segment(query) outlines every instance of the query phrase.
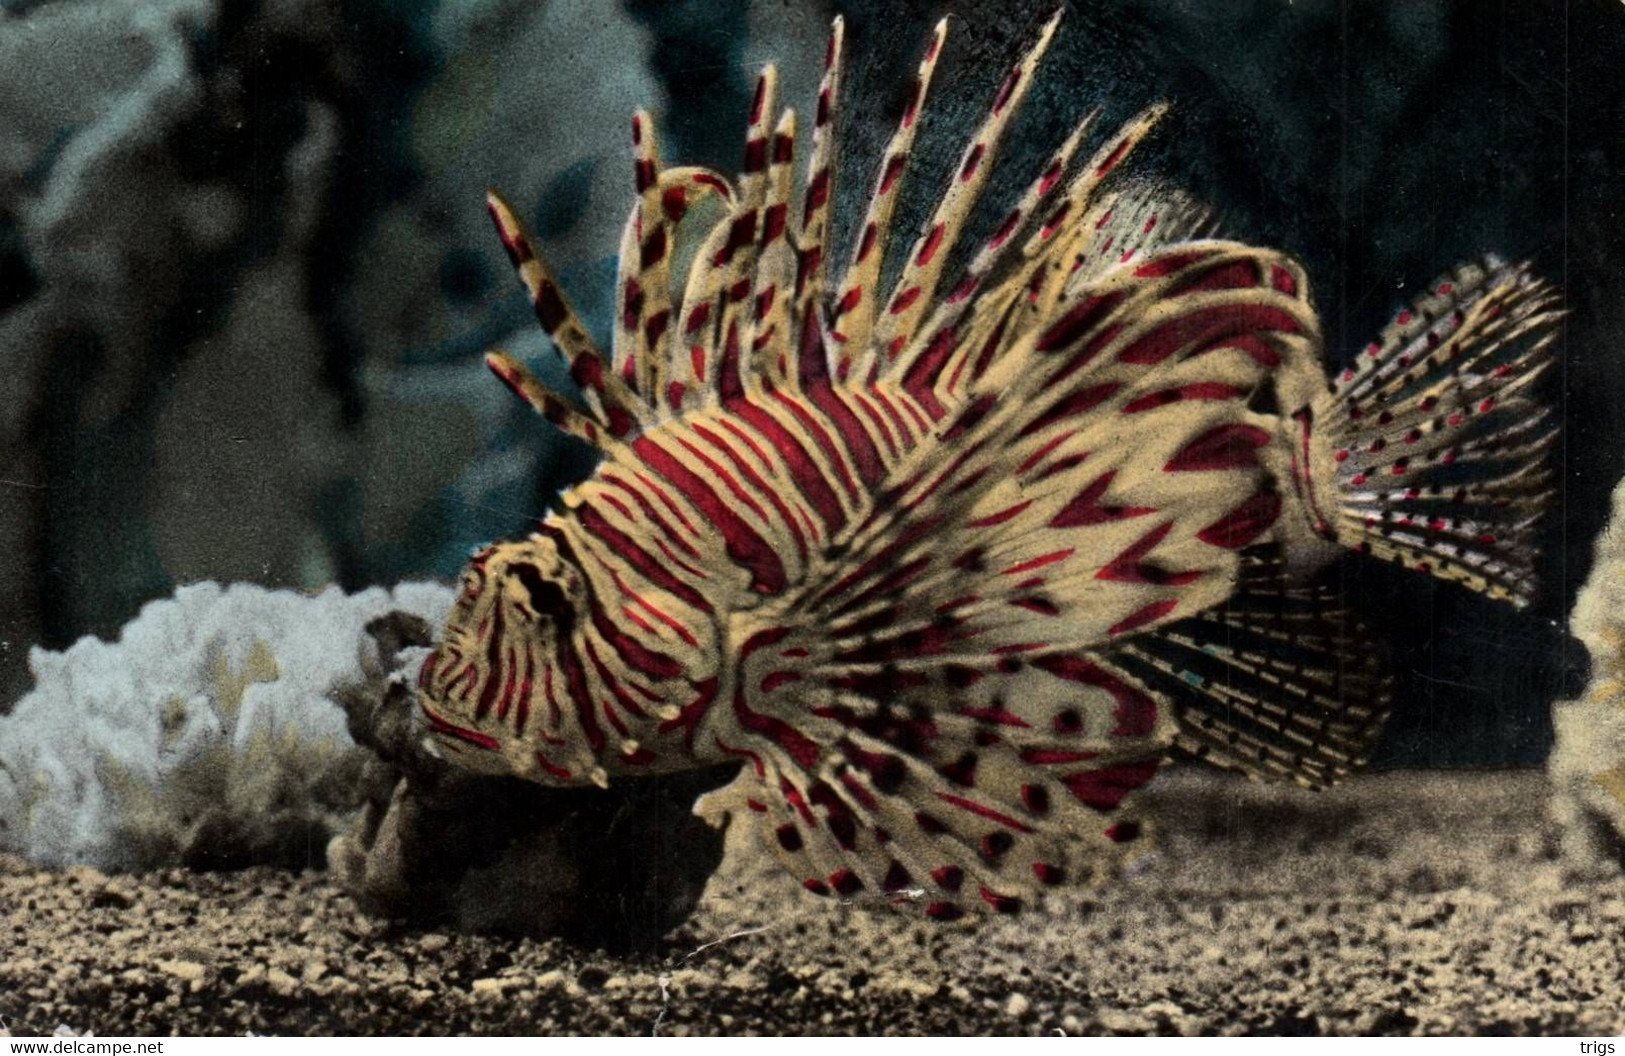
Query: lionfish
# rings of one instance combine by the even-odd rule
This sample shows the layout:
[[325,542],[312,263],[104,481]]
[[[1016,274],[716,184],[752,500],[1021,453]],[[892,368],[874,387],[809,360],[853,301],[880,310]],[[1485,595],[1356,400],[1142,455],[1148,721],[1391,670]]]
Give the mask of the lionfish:
[[1549,364],[1559,310],[1551,287],[1495,257],[1456,268],[1405,309],[1330,387],[1320,362],[1321,336],[1304,271],[1283,253],[1205,236],[1209,214],[1183,194],[1112,177],[1167,110],[1152,105],[1083,157],[1094,113],[1077,124],[984,244],[960,245],[1004,138],[1059,22],[1056,15],[1010,72],[902,262],[893,260],[894,215],[948,22],[937,24],[838,282],[828,269],[844,27],[836,18],[823,68],[803,189],[794,204],[797,115],[779,108],[772,66],[757,80],[738,182],[704,168],[665,166],[648,112],[632,118],[636,201],[622,235],[612,356],[596,346],[511,208],[493,191],[488,207],[541,325],[567,363],[579,400],[548,389],[508,353],[491,352],[488,367],[552,424],[596,447],[602,462],[528,537],[475,552],[439,645],[420,669],[420,704],[433,745],[464,767],[564,786],[737,762],[738,777],[695,809],[749,820],[808,892],[915,907],[934,920],[1019,909],[1057,885],[1096,882],[1134,850],[1150,827],[1133,795],[1171,755],[1198,756],[1258,777],[1323,786],[1358,766],[1387,714],[1388,681],[1334,580],[1313,575],[1350,548],[1522,606],[1533,588],[1534,524],[1550,495],[1544,457],[1555,436],[1530,386]]

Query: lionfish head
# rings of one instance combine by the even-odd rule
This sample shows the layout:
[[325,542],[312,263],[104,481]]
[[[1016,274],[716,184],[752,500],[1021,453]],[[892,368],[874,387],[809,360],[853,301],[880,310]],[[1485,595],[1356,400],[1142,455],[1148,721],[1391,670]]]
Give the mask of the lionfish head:
[[461,576],[461,591],[449,615],[438,646],[419,671],[418,700],[429,732],[438,748],[461,765],[480,772],[507,773],[526,768],[527,724],[536,725],[529,713],[533,687],[541,686],[544,668],[573,630],[585,595],[582,574],[549,536],[535,535],[523,540],[497,543],[475,552]]

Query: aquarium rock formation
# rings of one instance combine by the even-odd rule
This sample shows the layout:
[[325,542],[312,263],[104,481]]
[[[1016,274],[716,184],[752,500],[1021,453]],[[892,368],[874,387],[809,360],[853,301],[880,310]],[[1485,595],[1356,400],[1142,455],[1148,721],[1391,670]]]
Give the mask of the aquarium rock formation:
[[420,924],[535,935],[565,932],[608,942],[650,942],[688,916],[722,857],[722,834],[691,814],[694,799],[730,774],[622,782],[610,790],[545,790],[517,780],[456,775],[422,750],[411,680],[452,600],[450,588],[426,581],[348,594],[333,586],[317,594],[205,582],[146,605],[113,643],[87,636],[63,652],[34,648],[29,663],[37,685],[0,719],[0,851],[45,866],[141,871],[177,866],[217,870],[265,864],[295,869],[328,867],[367,912]]
[[332,685],[361,678],[367,622],[397,609],[437,623],[451,602],[450,591],[434,583],[418,583],[348,595],[335,587],[313,595],[245,585],[198,583],[145,606],[114,643],[86,637],[61,653],[35,648],[29,659],[36,686],[0,719],[0,849],[45,865],[143,869],[174,865],[228,867],[260,863],[320,867],[325,842],[348,823],[362,802],[357,782],[367,755],[349,736],[344,711],[326,695]]
[[1610,522],[1596,541],[1594,567],[1574,606],[1570,631],[1585,644],[1592,658],[1591,678],[1581,698],[1557,702],[1552,713],[1556,740],[1547,766],[1554,788],[1554,812],[1566,831],[1564,849],[1571,862],[1582,867],[1608,869],[1625,863],[1625,485],[1624,481],[1614,492]]

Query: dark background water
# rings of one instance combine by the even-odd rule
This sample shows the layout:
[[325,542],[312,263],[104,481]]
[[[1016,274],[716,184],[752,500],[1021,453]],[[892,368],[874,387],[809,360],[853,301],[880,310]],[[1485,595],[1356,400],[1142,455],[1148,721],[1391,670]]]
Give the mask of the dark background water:
[[[851,54],[848,208],[864,187],[934,19],[956,17],[922,143],[917,213],[1017,49],[1050,9],[990,2],[750,3],[723,0],[433,3],[203,0],[108,4],[0,1],[0,564],[0,700],[27,688],[26,648],[115,632],[143,603],[195,578],[351,587],[454,572],[472,544],[518,532],[591,463],[532,420],[485,375],[478,354],[497,342],[547,363],[482,212],[481,192],[497,182],[532,220],[579,307],[605,330],[614,254],[630,190],[626,119],[637,104],[660,114],[667,158],[735,169],[756,66],[781,60],[786,101],[810,108],[827,19],[845,13]],[[1625,3],[1511,3],[1090,0],[1070,9],[1001,166],[1012,188],[1085,108],[1103,102],[1108,122],[1159,98],[1176,105],[1145,161],[1224,211],[1228,233],[1288,249],[1308,268],[1334,360],[1362,346],[1422,282],[1486,249],[1528,258],[1565,289],[1572,315],[1548,389],[1565,421],[1560,507],[1546,524],[1545,595],[1523,613],[1359,561],[1339,569],[1399,680],[1395,714],[1379,764],[1494,765],[1538,762],[1551,743],[1547,706],[1584,676],[1584,657],[1562,631],[1625,458],[1618,344],[1625,335],[1625,86]]]

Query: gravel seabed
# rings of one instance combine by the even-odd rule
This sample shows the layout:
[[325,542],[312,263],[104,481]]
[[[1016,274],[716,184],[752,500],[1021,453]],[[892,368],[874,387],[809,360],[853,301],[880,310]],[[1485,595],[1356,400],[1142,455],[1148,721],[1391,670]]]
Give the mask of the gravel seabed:
[[742,1034],[746,1033],[1391,1034],[1620,1034],[1625,1023],[1625,878],[1574,875],[1558,858],[1543,774],[1398,773],[1368,776],[1327,794],[1277,790],[1196,772],[1167,774],[1158,793],[1166,821],[1156,850],[1108,888],[976,929],[935,926],[805,896],[738,831],[695,917],[656,950],[612,952],[567,944],[417,931],[364,917],[324,873],[262,869],[212,874],[176,870],[120,877],[82,869],[46,873],[14,859],[0,859],[0,1011],[14,1034],[49,1032],[58,1026],[99,1034]]

